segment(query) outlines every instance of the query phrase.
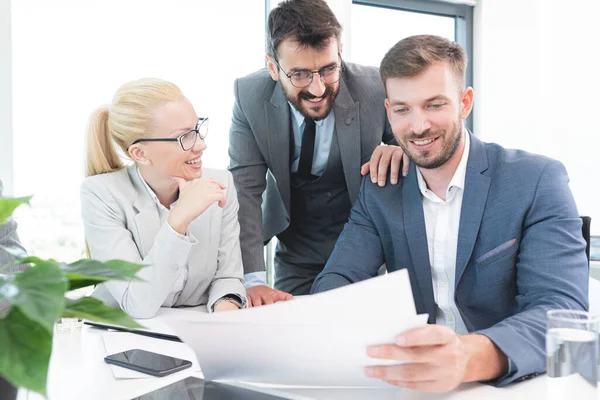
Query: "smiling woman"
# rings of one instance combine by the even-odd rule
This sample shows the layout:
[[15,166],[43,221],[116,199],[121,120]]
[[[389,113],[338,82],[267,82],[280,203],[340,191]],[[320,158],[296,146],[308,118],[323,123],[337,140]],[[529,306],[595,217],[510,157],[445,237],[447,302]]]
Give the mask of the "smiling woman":
[[[87,178],[81,186],[82,211],[85,233],[91,257],[102,261],[117,258],[148,265],[138,275],[143,281],[114,282],[98,285],[93,295],[108,304],[120,307],[135,318],[152,318],[160,307],[207,305],[209,311],[233,310],[245,306],[246,300],[243,284],[237,215],[238,203],[231,175],[227,171],[203,169],[201,159],[206,146],[204,139],[209,131],[207,118],[199,118],[191,104],[176,85],[159,79],[142,79],[126,83],[116,92],[110,105],[100,107],[92,116],[88,134],[86,172]],[[134,162],[125,167],[118,150]]]

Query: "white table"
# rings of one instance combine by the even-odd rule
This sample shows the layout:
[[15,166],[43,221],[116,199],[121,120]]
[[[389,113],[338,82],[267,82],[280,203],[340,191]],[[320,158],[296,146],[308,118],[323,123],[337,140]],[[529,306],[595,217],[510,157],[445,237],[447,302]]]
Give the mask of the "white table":
[[[77,399],[102,400],[109,399],[113,400],[130,399],[180,380],[188,376],[196,376],[202,378],[202,373],[185,371],[161,378],[150,377],[145,379],[115,379],[108,364],[103,361],[105,350],[101,331],[84,325],[81,331],[67,334],[55,335],[54,344],[48,380],[48,399],[53,400],[73,400]],[[437,395],[393,389],[308,389],[304,388],[280,389],[260,388],[263,391],[292,399],[342,399],[349,400],[360,399],[445,400],[506,399],[517,400],[554,399],[546,394],[546,377],[542,376],[500,389],[477,383],[463,385],[453,392],[441,395]],[[179,313],[198,312],[189,310],[173,309],[162,309],[156,318],[159,320],[166,315],[172,316]],[[38,400],[43,398],[35,393],[20,392],[19,400]],[[573,393],[573,399],[579,399],[577,393]],[[239,386],[251,386],[239,384]]]

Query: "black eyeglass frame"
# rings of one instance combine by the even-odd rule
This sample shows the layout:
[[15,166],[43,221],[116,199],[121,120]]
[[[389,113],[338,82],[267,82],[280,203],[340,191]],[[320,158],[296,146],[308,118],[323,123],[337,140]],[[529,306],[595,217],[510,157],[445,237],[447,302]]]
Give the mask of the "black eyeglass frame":
[[[142,142],[170,142],[177,141],[184,152],[192,149],[197,141],[198,137],[202,140],[204,140],[208,134],[208,118],[199,117],[195,128],[187,131],[182,134],[176,138],[143,138],[135,140],[129,147],[135,144]],[[186,149],[183,143],[183,137],[191,132],[195,132],[195,137],[194,141],[190,147]],[[201,127],[206,123],[207,124],[206,132],[203,136],[200,132]]]
[[338,68],[340,73],[338,78],[335,82],[324,83],[321,73],[324,69],[331,68],[331,66],[327,66],[322,68],[318,70],[305,70],[311,73],[309,83],[303,86],[298,86],[293,83],[292,76],[297,73],[304,71],[304,70],[300,71],[296,71],[290,74],[287,73],[281,66],[276,58],[274,58],[275,63],[278,67],[290,81],[290,82],[294,87],[302,89],[311,85],[313,81],[315,73],[319,75],[319,79],[325,84],[333,84],[339,82],[341,79],[343,69],[344,71],[343,65],[343,61],[340,54],[338,52],[338,56],[340,63],[336,67]]

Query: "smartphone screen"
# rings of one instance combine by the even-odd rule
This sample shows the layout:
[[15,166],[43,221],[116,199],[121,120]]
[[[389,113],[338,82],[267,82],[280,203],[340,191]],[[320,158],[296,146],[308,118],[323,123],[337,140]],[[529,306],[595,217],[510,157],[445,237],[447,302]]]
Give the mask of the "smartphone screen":
[[192,363],[190,361],[151,352],[139,349],[133,349],[125,352],[110,355],[105,358],[105,362],[134,370],[156,376],[165,376],[182,370],[191,367]]

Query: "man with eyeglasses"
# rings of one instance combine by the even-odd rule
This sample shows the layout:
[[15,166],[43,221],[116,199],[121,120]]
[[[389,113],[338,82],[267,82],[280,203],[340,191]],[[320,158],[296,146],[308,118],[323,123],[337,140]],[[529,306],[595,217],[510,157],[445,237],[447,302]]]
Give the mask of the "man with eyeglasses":
[[[235,81],[235,100],[230,137],[230,168],[238,191],[240,236],[248,300],[254,306],[289,299],[294,295],[307,295],[314,280],[326,263],[358,195],[362,175],[370,173],[373,181],[384,185],[389,168],[392,183],[397,183],[403,151],[397,146],[387,120],[384,105],[385,94],[376,68],[360,66],[342,61],[341,26],[324,0],[289,0],[281,3],[269,14],[268,25],[267,68]],[[263,246],[275,235],[278,239],[275,260],[275,290],[268,287],[265,282]]]

